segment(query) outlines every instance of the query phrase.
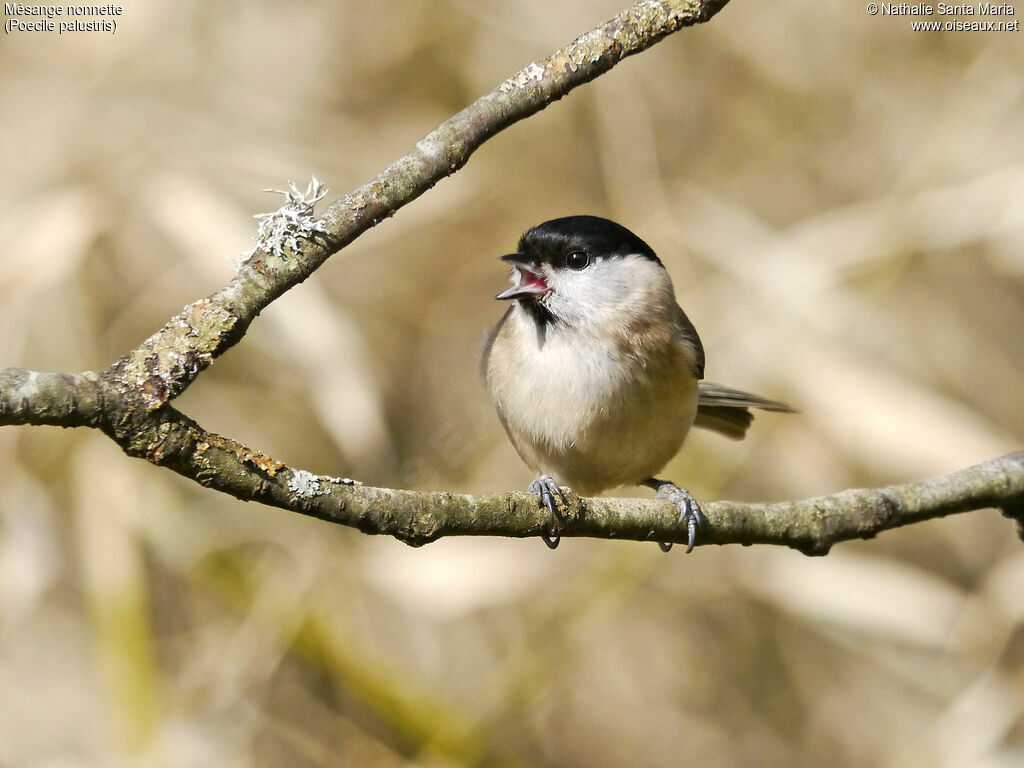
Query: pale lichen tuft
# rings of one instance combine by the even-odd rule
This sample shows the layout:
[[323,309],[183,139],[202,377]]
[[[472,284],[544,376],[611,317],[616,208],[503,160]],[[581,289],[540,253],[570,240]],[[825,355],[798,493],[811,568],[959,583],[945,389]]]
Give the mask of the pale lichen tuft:
[[286,251],[299,251],[300,240],[312,240],[319,234],[328,234],[329,230],[323,222],[314,218],[314,206],[326,196],[328,190],[314,175],[305,191],[299,190],[293,182],[288,182],[289,190],[268,189],[263,191],[279,193],[285,196],[285,203],[276,212],[257,214],[253,217],[260,221],[256,235],[257,246],[247,254],[246,258],[251,257],[258,248],[279,257],[286,257]]
[[288,489],[296,495],[303,498],[310,498],[322,495],[327,494],[327,490],[323,488],[320,477],[304,470],[298,470],[292,469],[287,481]]

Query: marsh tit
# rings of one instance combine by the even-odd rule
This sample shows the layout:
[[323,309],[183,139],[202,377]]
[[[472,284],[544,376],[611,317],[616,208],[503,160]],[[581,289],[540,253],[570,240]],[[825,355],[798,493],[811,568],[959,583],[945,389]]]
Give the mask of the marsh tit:
[[[677,303],[670,277],[652,248],[628,229],[607,219],[591,216],[573,216],[545,222],[524,233],[515,252],[500,258],[512,267],[512,286],[494,298],[513,302],[490,335],[481,364],[486,385],[504,428],[521,459],[540,476],[528,488],[557,521],[556,497],[565,501],[559,482],[585,497],[625,485],[646,485],[674,504],[688,530],[688,552],[692,550],[704,514],[686,489],[654,477],[680,449],[692,425],[741,440],[753,419],[750,408],[790,413],[790,406],[704,380],[704,349],[693,325]],[[545,536],[545,543],[554,548],[559,539]]]

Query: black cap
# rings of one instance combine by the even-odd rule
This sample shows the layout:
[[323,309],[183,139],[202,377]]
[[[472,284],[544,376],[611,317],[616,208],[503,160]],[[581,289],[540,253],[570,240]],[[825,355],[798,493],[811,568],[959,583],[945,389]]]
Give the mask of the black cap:
[[522,235],[518,248],[520,254],[538,262],[545,262],[557,267],[565,266],[565,257],[576,250],[584,252],[593,258],[622,257],[629,255],[638,255],[661,264],[653,249],[631,231],[612,221],[600,217],[585,215],[577,215],[547,221],[530,229]]

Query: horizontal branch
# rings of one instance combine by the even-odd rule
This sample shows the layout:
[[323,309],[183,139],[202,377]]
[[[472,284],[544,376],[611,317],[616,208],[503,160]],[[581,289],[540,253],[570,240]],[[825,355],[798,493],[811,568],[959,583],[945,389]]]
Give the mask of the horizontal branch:
[[[0,372],[0,425],[17,423],[99,427],[128,454],[168,468],[203,485],[246,501],[254,501],[355,528],[367,534],[390,535],[416,547],[446,536],[534,537],[544,535],[685,543],[688,531],[678,524],[678,510],[668,502],[651,499],[579,498],[567,493],[570,503],[556,523],[529,493],[504,493],[479,496],[366,487],[348,480],[296,469],[228,438],[211,433],[169,405],[150,411],[128,409],[112,393],[104,399],[95,374],[54,374],[12,369]],[[825,555],[836,542],[872,537],[882,531],[933,518],[992,507],[1017,520],[1024,537],[1024,451],[996,459],[940,477],[877,489],[855,489],[805,500],[764,504],[717,501],[701,503],[707,520],[697,544],[771,544],[787,546],[810,555]]]
[[[324,476],[293,468],[231,440],[208,432],[168,406],[147,418],[147,425],[133,425],[125,435],[111,433],[126,451],[243,500],[256,501],[358,529],[364,533],[390,535],[416,547],[447,536],[533,537],[542,535],[685,543],[688,533],[672,503],[652,499],[580,498],[568,494],[571,501],[556,525],[531,494],[519,493],[472,495],[365,487],[346,479]],[[997,507],[1024,524],[1024,451],[999,458],[940,477],[877,489],[855,489],[806,500],[765,504],[718,501],[701,503],[708,522],[700,533],[698,544],[771,544],[788,546],[810,555],[825,555],[835,542],[872,537],[882,531],[925,520],[983,508]]]
[[80,426],[99,426],[105,406],[99,374],[89,372],[76,374],[41,372],[14,368],[0,370],[0,426],[20,424],[73,427]]

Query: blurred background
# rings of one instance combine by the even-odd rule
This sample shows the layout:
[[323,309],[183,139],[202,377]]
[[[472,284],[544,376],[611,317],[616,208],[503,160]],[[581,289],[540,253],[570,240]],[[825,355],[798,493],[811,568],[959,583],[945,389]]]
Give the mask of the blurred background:
[[[1020,766],[1024,760],[1024,550],[1011,522],[990,510],[914,526],[813,559],[779,548],[701,548],[689,557],[645,545],[568,539],[553,553],[539,541],[445,540],[418,550],[282,511],[238,502],[123,454],[100,433],[8,426],[0,439],[0,766],[894,766]],[[745,443],[697,433],[664,473],[705,499],[781,500],[938,475],[1021,448],[1024,434],[1024,33],[911,32],[909,17],[868,16],[863,5],[834,1],[735,2],[709,24],[681,32],[486,143],[465,169],[365,235],[263,313],[246,336],[177,402],[203,425],[300,468],[387,486],[472,492],[524,489],[531,477],[507,442],[478,381],[477,360],[508,273],[497,261],[529,226],[557,216],[589,212],[622,221],[658,250],[707,349],[707,377],[794,403],[799,416],[760,415]],[[10,34],[0,46],[0,234],[0,367],[101,371],[191,301],[223,286],[255,230],[254,214],[278,208],[282,198],[259,191],[323,178],[333,199],[370,179],[448,115],[625,7],[625,0],[246,3],[150,0],[126,6],[115,34]]]

